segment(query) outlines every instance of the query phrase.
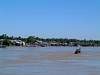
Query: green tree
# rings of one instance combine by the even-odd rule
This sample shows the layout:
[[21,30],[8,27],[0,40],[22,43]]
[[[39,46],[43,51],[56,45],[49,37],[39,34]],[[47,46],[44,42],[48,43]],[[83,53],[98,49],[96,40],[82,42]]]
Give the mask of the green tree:
[[11,45],[11,41],[7,39],[4,39],[3,41],[3,45],[10,46]]
[[30,44],[34,44],[36,41],[36,40],[34,36],[29,36],[26,40],[26,42]]

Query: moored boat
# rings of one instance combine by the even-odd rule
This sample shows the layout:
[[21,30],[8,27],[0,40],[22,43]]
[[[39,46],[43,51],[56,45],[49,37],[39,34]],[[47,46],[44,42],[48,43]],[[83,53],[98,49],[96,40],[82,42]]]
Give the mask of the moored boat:
[[0,45],[0,48],[6,48],[6,45]]

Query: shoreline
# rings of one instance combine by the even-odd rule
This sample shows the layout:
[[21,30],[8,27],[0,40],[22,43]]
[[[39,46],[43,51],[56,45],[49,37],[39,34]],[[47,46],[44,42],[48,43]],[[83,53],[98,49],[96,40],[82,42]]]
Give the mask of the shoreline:
[[[6,46],[4,48],[15,47],[15,48],[19,47],[19,48],[23,47],[21,48],[33,47],[68,47],[72,48],[73,47],[73,48],[78,46]],[[100,46],[80,46],[83,48],[91,47],[92,48],[98,47],[99,49]],[[0,47],[1,48],[2,48],[4,47]]]

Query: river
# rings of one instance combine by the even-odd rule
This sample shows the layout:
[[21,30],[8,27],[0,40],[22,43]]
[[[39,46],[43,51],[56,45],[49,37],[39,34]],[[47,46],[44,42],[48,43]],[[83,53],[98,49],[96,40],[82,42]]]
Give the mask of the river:
[[20,47],[9,47],[7,48],[0,48],[0,75],[100,75],[100,47],[83,47],[82,49],[82,53],[77,55],[73,54],[76,48],[74,47],[32,47],[28,48]]

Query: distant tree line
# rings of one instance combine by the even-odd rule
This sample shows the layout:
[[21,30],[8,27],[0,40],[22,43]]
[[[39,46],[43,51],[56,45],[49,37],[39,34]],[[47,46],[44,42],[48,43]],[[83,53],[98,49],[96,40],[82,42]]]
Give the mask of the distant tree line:
[[63,43],[61,44],[67,43],[69,45],[73,44],[75,46],[78,44],[82,46],[100,46],[100,40],[85,40],[87,39],[82,40],[74,39],[60,38],[46,38],[46,39],[33,36],[29,36],[26,38],[24,38],[20,36],[16,37],[12,36],[8,36],[7,34],[4,34],[0,35],[0,44],[9,46],[14,44],[11,43],[11,40],[19,40],[24,41],[24,42],[29,44],[33,44],[38,41],[41,41],[49,43],[52,42],[59,43]]

